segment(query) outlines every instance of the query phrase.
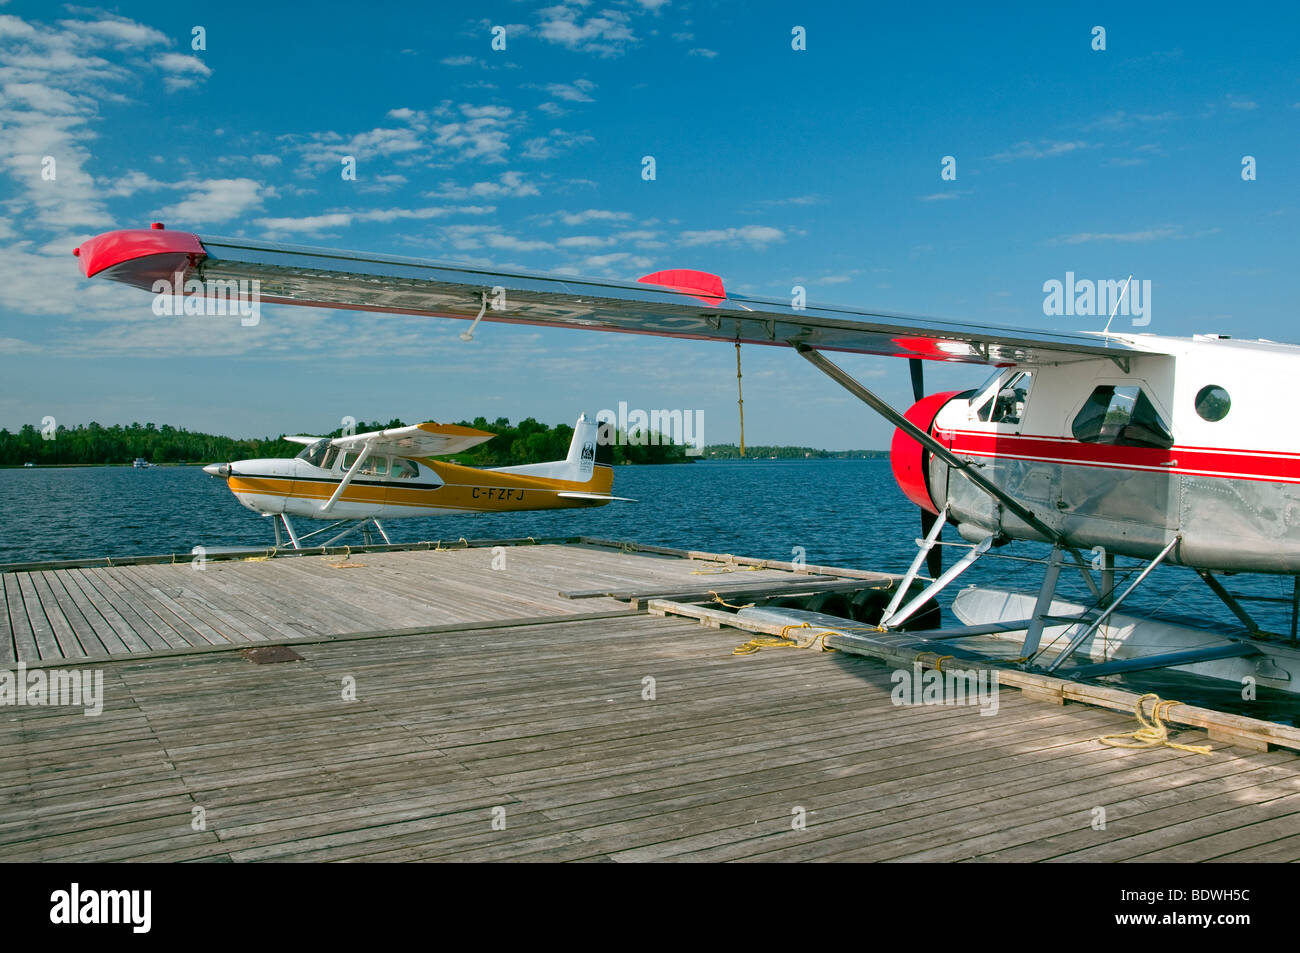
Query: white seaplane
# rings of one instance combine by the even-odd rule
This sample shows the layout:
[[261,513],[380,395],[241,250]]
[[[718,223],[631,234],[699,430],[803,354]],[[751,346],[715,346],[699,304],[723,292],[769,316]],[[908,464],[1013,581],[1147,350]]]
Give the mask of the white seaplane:
[[[295,550],[317,536],[336,531],[321,545],[328,546],[351,533],[360,531],[368,539],[372,527],[386,543],[392,542],[379,519],[472,513],[591,507],[626,498],[612,496],[612,470],[608,453],[611,441],[598,441],[600,424],[583,415],[578,418],[565,460],[484,470],[432,458],[466,451],[496,435],[460,425],[430,422],[334,438],[290,435],[284,439],[306,445],[296,457],[245,460],[205,466],[203,471],[226,480],[228,488],[243,505],[261,514],[279,519],[274,524],[277,548],[283,545],[281,524]],[[333,521],[327,526],[299,535],[289,517]]]
[[[1300,605],[1300,432],[1285,417],[1300,370],[1300,346],[1203,335],[1181,339],[1141,334],[1055,332],[995,327],[730,295],[718,276],[691,270],[661,271],[630,283],[498,271],[460,264],[200,236],[156,228],[100,234],[77,249],[83,272],[156,292],[179,287],[203,296],[255,281],[261,302],[634,333],[790,348],[895,425],[892,466],[904,494],[921,509],[924,538],[904,584],[873,621],[885,632],[915,623],[962,571],[1010,539],[1049,544],[1044,580],[1036,594],[980,589],[963,591],[952,608],[963,626],[917,633],[951,652],[974,637],[1014,638],[1021,666],[1084,679],[1158,667],[1300,692],[1300,656],[1295,637]],[[1241,630],[1212,632],[1122,615],[1116,611],[1160,563],[1191,567],[1242,622]],[[1293,576],[1291,637],[1264,632],[1220,577],[1235,572]],[[916,403],[905,413],[894,408],[826,357],[836,351],[908,358]],[[923,395],[922,368],[925,360],[993,365],[997,371],[975,391]],[[1081,573],[1092,596],[1087,606],[1055,598],[1062,568]],[[949,524],[970,544],[953,567],[941,569],[940,533]],[[1145,561],[1122,590],[1116,585],[1116,554]],[[913,594],[923,563],[933,581]],[[504,307],[487,308],[493,291],[504,292]]]

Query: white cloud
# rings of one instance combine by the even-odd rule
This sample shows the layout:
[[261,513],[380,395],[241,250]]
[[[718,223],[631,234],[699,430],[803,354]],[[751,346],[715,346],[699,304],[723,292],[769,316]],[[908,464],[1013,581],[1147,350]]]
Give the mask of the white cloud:
[[718,55],[717,51],[706,48],[693,48],[688,51],[688,55],[698,56],[703,58],[712,59],[717,57]]
[[192,192],[185,198],[154,213],[161,219],[177,221],[197,228],[210,223],[221,223],[242,217],[246,213],[262,206],[264,197],[274,196],[274,190],[262,187],[255,179],[241,178],[197,181],[185,184]]
[[424,128],[417,118],[422,115],[410,110],[392,110],[388,116],[404,121],[409,117],[416,125],[397,127],[376,127],[367,131],[346,135],[332,131],[310,133],[304,142],[293,136],[285,136],[281,139],[291,143],[306,165],[315,169],[339,167],[343,157],[352,156],[360,163],[383,158],[398,159],[416,156],[429,150],[428,143],[419,135]]
[[546,135],[525,140],[521,154],[524,159],[541,160],[551,158],[572,147],[595,141],[591,135],[572,133],[557,128],[552,130]]
[[559,239],[556,243],[559,248],[596,248],[607,247],[615,243],[616,239],[607,236],[579,235],[577,236],[569,236]]
[[319,215],[300,217],[267,217],[256,219],[255,224],[264,229],[274,233],[295,232],[316,233],[329,229],[347,227],[352,223],[353,217],[350,213],[328,213]]
[[1082,141],[1049,141],[1041,140],[1037,143],[1026,141],[1019,142],[1009,150],[990,156],[994,160],[1007,161],[1021,159],[1042,159],[1067,154],[1074,151],[1087,148],[1088,144]]
[[106,180],[100,180],[104,195],[114,197],[128,197],[142,191],[154,191],[162,189],[176,187],[172,184],[166,183],[154,179],[146,173],[138,171],[130,171],[124,175]]
[[1121,233],[1100,233],[1082,232],[1052,240],[1052,244],[1078,244],[1096,242],[1109,242],[1132,243],[1155,241],[1167,239],[1179,239],[1187,237],[1181,225],[1162,225],[1151,228],[1137,231]]
[[439,230],[445,242],[454,248],[461,251],[482,249],[486,247],[490,249],[520,252],[529,252],[549,250],[553,247],[549,242],[538,239],[521,239],[502,231],[498,225],[448,225]]
[[1087,130],[1100,129],[1126,129],[1141,123],[1166,122],[1176,120],[1179,114],[1169,111],[1158,113],[1144,113],[1132,114],[1120,110],[1102,116],[1082,128]]
[[458,108],[461,118],[433,126],[434,145],[446,152],[454,153],[459,160],[477,160],[487,162],[504,162],[509,148],[509,134],[520,120],[509,107],[492,105],[484,106],[461,104]]
[[680,237],[681,244],[687,247],[716,244],[747,244],[758,249],[772,243],[782,241],[785,236],[781,230],[770,226],[749,225],[740,227],[692,231],[684,231]]
[[527,197],[539,195],[537,187],[526,180],[523,173],[516,171],[507,171],[498,177],[496,181],[484,181],[475,183],[466,187],[447,182],[439,190],[423,193],[424,197],[458,200],[469,198]]
[[[131,81],[132,73],[96,54],[106,49],[142,50],[169,42],[159,31],[124,18],[92,11],[88,19],[60,21],[57,26],[34,25],[12,16],[0,15],[0,165],[18,186],[16,197],[10,200],[11,208],[20,213],[27,226],[59,230],[108,227],[113,220],[104,207],[104,192],[87,169],[100,100],[125,98],[112,87]],[[41,173],[52,170],[53,181]]]
[[637,40],[630,26],[630,15],[618,10],[606,9],[588,17],[585,13],[586,0],[569,0],[563,3],[541,9],[538,13],[540,20],[538,33],[544,41],[564,46],[572,50],[593,53],[601,57],[612,57],[620,55]]
[[496,209],[491,206],[457,206],[453,207],[391,208],[356,211],[338,211],[303,217],[264,217],[256,220],[255,224],[273,233],[318,233],[328,230],[348,227],[357,222],[389,222],[401,220],[427,220],[454,215],[481,215],[492,214]]
[[561,215],[561,220],[565,225],[575,226],[594,221],[625,221],[631,218],[631,213],[597,209],[589,209],[574,213],[565,213]]
[[169,92],[194,86],[212,74],[211,70],[199,57],[168,52],[154,57],[153,64],[167,74],[164,79],[164,85]]
[[95,45],[102,43],[111,45],[117,49],[135,49],[158,45],[167,45],[170,41],[166,35],[155,29],[120,16],[88,10],[103,19],[95,20],[61,20],[59,25],[73,34],[95,41]]
[[590,92],[596,88],[596,84],[585,79],[578,79],[569,84],[557,83],[549,84],[543,88],[553,97],[571,102],[593,102]]

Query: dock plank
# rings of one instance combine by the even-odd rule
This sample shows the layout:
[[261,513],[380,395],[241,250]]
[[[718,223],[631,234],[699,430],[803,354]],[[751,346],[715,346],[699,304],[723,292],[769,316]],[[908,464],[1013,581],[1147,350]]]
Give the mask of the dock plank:
[[[804,650],[730,654],[749,635],[680,618],[630,614],[589,618],[577,614],[621,605],[600,596],[574,603],[560,591],[698,590],[702,563],[660,555],[545,544],[511,549],[508,572],[492,570],[490,548],[356,554],[361,568],[331,569],[325,557],[213,562],[200,571],[182,564],[0,572],[9,642],[15,654],[104,672],[104,714],[40,706],[0,711],[0,861],[638,861],[1300,860],[1300,758],[1290,751],[1254,752],[1216,742],[1208,758],[1164,748],[1128,752],[1102,746],[1098,736],[1131,728],[1131,715],[1080,705],[1052,706],[1003,687],[990,715],[973,706],[894,705],[889,666],[864,657]],[[238,650],[270,640],[295,645],[300,661],[255,665]],[[68,634],[100,645],[97,657],[66,657]],[[1090,828],[1092,805],[1108,808],[1106,830]],[[791,578],[787,571],[764,569],[745,577]],[[807,811],[804,829],[791,826],[794,809]],[[207,818],[204,830],[191,826],[195,808]]]

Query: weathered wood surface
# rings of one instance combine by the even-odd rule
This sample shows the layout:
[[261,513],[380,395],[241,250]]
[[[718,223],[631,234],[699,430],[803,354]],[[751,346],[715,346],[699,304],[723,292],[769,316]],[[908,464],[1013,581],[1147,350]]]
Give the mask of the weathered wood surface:
[[[917,662],[927,669],[938,667],[945,658],[949,668],[995,673],[1001,684],[1020,689],[1026,696],[1056,704],[1076,702],[1123,711],[1135,711],[1143,695],[1103,684],[1091,684],[987,663],[970,652],[945,643],[928,642],[917,633],[898,631],[878,632],[871,626],[847,626],[842,629],[811,627],[806,632],[761,619],[743,618],[715,608],[665,600],[649,600],[648,610],[655,615],[675,615],[693,618],[714,627],[729,626],[746,631],[768,635],[799,637],[824,633],[827,646],[907,669]],[[1207,729],[1210,738],[1266,751],[1278,746],[1300,752],[1300,727],[1179,703],[1162,709],[1162,719],[1172,724]],[[1001,653],[1007,659],[1018,652],[1013,643],[990,642],[983,648],[991,654]],[[1152,703],[1146,702],[1144,708],[1149,716]]]
[[550,615],[574,615],[619,608],[611,598],[586,598],[579,604],[559,593],[575,590],[678,592],[738,581],[754,586],[807,585],[808,575],[775,569],[720,574],[715,563],[592,545],[544,544],[387,552],[248,560],[211,560],[202,565],[151,563],[124,566],[0,572],[0,665],[16,662],[33,663],[146,653],[162,650],[316,638],[328,635]]
[[[256,666],[239,655],[239,645],[179,657],[107,659],[90,665],[104,673],[106,704],[99,718],[66,708],[0,708],[0,861],[718,860],[1300,860],[1300,759],[1287,751],[1255,752],[1215,743],[1208,757],[1161,748],[1133,751],[1103,747],[1096,736],[1131,729],[1132,717],[1091,707],[1042,705],[1003,689],[995,715],[974,706],[892,705],[890,666],[847,654],[784,649],[732,656],[745,634],[681,619],[629,616],[353,640],[294,644],[304,661]],[[281,580],[285,598],[320,575],[360,590],[346,625],[375,625],[383,584],[360,581],[363,570],[313,569],[300,559],[296,575]],[[374,575],[424,591],[437,606],[452,563],[430,553],[422,590],[414,584],[420,573],[374,561]],[[160,599],[151,605],[160,633],[182,619]],[[292,620],[305,631],[335,621],[328,602],[315,618]],[[267,564],[254,564],[220,579],[231,590]],[[541,584],[522,595],[519,611],[538,615]],[[1177,740],[1205,742],[1200,732],[1185,732]]]

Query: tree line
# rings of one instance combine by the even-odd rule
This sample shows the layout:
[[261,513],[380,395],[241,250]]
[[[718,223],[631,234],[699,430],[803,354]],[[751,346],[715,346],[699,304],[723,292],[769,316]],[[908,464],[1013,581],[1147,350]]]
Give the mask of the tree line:
[[[888,450],[852,450],[834,451],[805,447],[756,445],[745,447],[745,459],[768,459],[774,457],[780,459],[864,459],[889,458]],[[733,444],[706,445],[702,455],[702,459],[740,459],[741,455],[738,446]]]
[[[40,466],[129,464],[139,457],[155,464],[195,464],[259,458],[292,457],[303,448],[280,437],[238,439],[150,423],[106,426],[93,422],[84,425],[39,428],[28,423],[15,432],[0,428],[0,466],[21,466],[29,462]],[[484,416],[457,424],[497,434],[492,439],[450,459],[473,466],[508,466],[560,460],[566,456],[574,429],[566,423],[551,427],[530,417],[512,425],[506,417],[489,422]],[[612,448],[614,464],[676,463],[690,461],[683,447],[656,440],[639,446],[620,439]],[[400,419],[386,422],[357,423],[355,433],[405,426]],[[341,428],[323,436],[343,436]]]

